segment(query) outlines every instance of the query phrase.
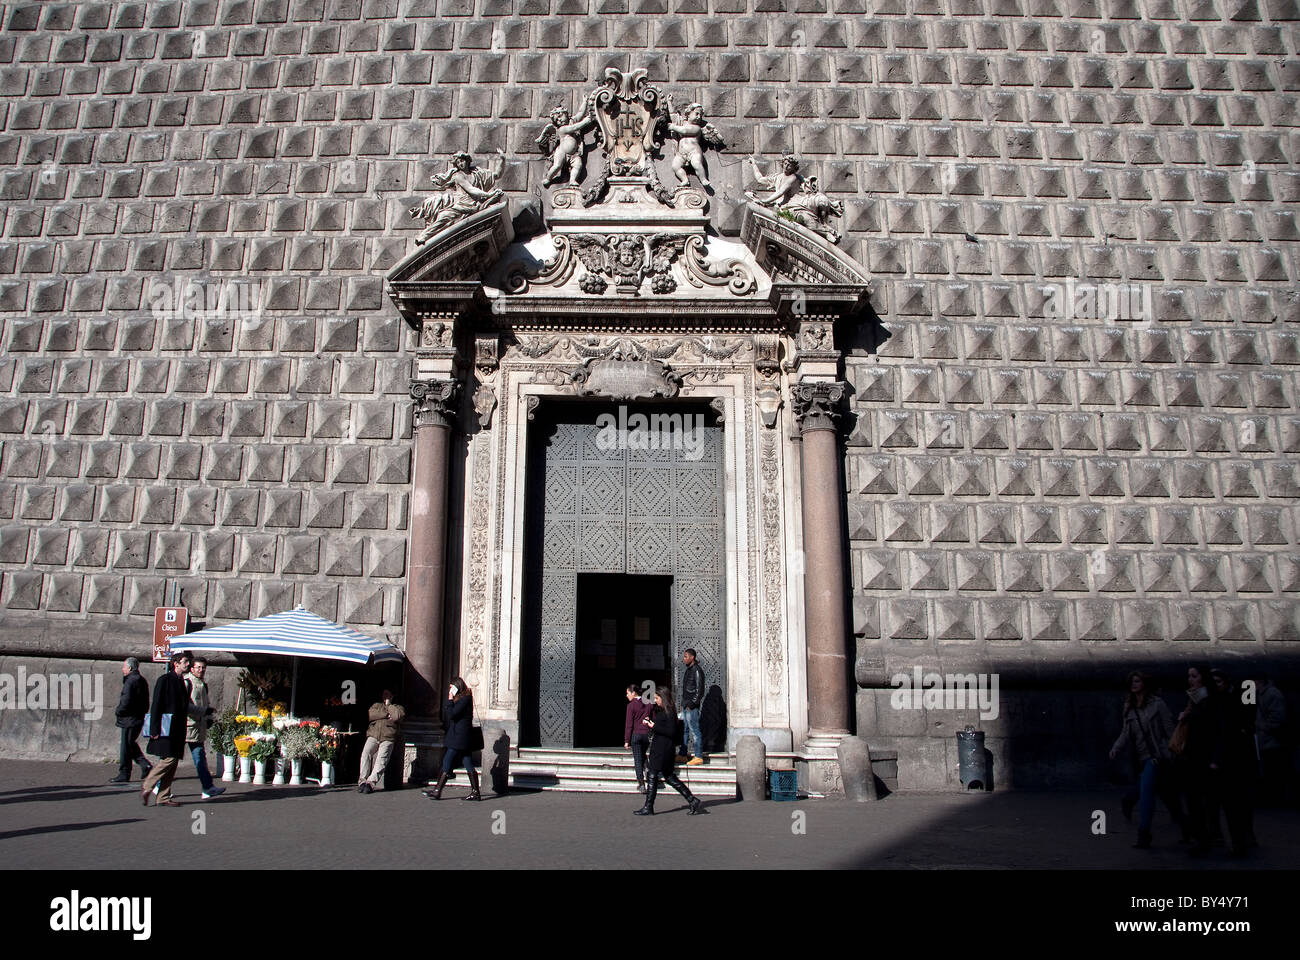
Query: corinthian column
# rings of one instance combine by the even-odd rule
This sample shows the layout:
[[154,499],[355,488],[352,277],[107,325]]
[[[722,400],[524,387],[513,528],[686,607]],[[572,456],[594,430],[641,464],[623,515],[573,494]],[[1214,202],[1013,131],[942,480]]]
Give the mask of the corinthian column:
[[793,409],[802,436],[801,451],[803,539],[805,562],[805,600],[810,738],[849,734],[851,721],[848,678],[849,634],[845,613],[846,578],[843,560],[844,533],[841,521],[843,494],[839,478],[838,425],[848,385],[842,382],[804,381],[792,386]]
[[410,515],[410,537],[411,551],[407,593],[406,655],[412,674],[410,702],[413,714],[432,716],[440,700],[438,693],[441,685],[446,569],[448,471],[450,443],[459,383],[449,379],[411,380],[410,394],[414,404],[414,477]]

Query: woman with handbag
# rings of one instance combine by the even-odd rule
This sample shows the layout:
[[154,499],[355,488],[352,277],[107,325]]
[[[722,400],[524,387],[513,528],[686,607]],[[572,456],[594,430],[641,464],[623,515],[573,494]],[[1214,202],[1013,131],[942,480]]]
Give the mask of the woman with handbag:
[[461,799],[472,801],[481,801],[479,778],[473,762],[473,751],[483,747],[481,727],[473,727],[473,704],[472,693],[463,679],[459,676],[453,679],[448,691],[448,698],[442,709],[442,720],[444,728],[444,754],[442,768],[438,781],[432,791],[425,790],[425,795],[434,800],[440,800],[446,782],[456,766],[463,762],[468,774],[471,786],[471,793]]
[[[1172,758],[1168,745],[1173,732],[1173,717],[1164,701],[1151,690],[1151,680],[1147,675],[1136,671],[1129,675],[1129,692],[1124,702],[1123,727],[1109,754],[1112,760],[1125,748],[1132,749],[1137,760],[1138,776],[1136,787],[1138,814],[1138,838],[1133,847],[1148,850],[1151,845],[1151,827],[1157,795],[1163,799],[1173,818],[1181,826],[1183,822],[1180,802],[1176,790],[1171,790],[1167,767]],[[1131,815],[1134,800],[1132,790],[1123,800],[1126,816]]]
[[687,800],[690,815],[702,813],[701,803],[674,773],[675,746],[674,739],[679,723],[669,687],[659,686],[655,699],[656,706],[651,716],[643,719],[642,723],[651,733],[647,774],[646,797],[643,807],[636,811],[634,815],[653,815],[659,777]]
[[192,663],[189,654],[177,653],[170,658],[170,669],[156,682],[150,712],[147,717],[144,733],[149,739],[147,752],[159,758],[142,784],[141,801],[146,807],[155,785],[160,786],[156,805],[174,807],[180,805],[171,798],[171,786],[186,750],[185,742],[189,701],[189,693],[183,678]]

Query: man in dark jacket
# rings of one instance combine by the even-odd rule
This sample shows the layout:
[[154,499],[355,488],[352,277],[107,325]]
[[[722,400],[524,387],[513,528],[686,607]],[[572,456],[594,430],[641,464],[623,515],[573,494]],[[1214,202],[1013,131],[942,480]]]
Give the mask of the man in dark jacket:
[[382,701],[371,706],[368,713],[369,723],[366,742],[362,752],[358,792],[367,794],[373,792],[374,788],[382,782],[387,764],[397,738],[400,725],[405,715],[404,708],[394,703],[391,691],[385,689],[382,693]]
[[692,648],[687,648],[683,654],[684,669],[682,691],[682,718],[685,728],[685,745],[688,765],[703,764],[703,747],[700,726],[700,708],[706,692],[704,672],[697,661],[696,651]]
[[160,758],[144,781],[141,793],[142,804],[146,806],[155,784],[159,785],[157,805],[174,807],[180,805],[171,799],[171,785],[178,769],[180,758],[184,755],[189,699],[189,694],[183,678],[190,668],[191,660],[188,654],[178,653],[172,656],[169,669],[155,684],[153,700],[149,715],[149,753]]
[[140,766],[142,777],[147,776],[153,766],[145,759],[137,743],[149,705],[149,694],[147,681],[140,675],[138,659],[132,657],[126,659],[122,666],[123,686],[116,712],[116,725],[120,731],[119,772],[109,783],[125,783],[130,781],[131,766],[133,762]]

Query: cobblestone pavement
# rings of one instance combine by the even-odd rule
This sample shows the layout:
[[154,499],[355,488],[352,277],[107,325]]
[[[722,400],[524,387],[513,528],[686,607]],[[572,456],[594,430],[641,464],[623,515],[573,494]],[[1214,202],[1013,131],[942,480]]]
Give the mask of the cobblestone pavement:
[[[118,868],[125,863],[145,868],[162,839],[170,850],[184,852],[186,868],[437,868],[454,864],[478,868],[620,868],[644,851],[652,864],[724,868],[935,868],[981,866],[1004,868],[1293,868],[1300,860],[1300,811],[1260,811],[1256,823],[1262,846],[1243,864],[1217,848],[1206,861],[1190,860],[1164,815],[1157,814],[1155,850],[1131,850],[1134,828],[1119,814],[1117,793],[1012,793],[991,795],[897,794],[873,804],[813,799],[794,803],[705,801],[710,815],[690,818],[676,793],[661,793],[654,819],[631,816],[639,801],[631,796],[521,793],[473,804],[458,800],[468,791],[463,776],[448,786],[443,802],[428,801],[415,789],[360,795],[353,789],[226,784],[228,794],[205,803],[187,760],[175,792],[180,808],[141,807],[137,781],[128,786],[106,785],[116,766],[0,760],[0,862],[9,868]],[[1096,809],[1106,812],[1106,835],[1092,834]]]

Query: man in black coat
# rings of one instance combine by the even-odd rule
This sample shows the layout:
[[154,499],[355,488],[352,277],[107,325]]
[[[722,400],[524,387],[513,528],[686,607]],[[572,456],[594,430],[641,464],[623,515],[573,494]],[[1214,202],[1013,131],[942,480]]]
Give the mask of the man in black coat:
[[142,777],[147,776],[153,766],[145,759],[137,743],[149,705],[149,692],[147,682],[139,672],[139,661],[133,657],[126,659],[122,666],[123,686],[116,712],[116,725],[120,731],[119,774],[109,782],[114,783],[125,783],[130,781],[131,766],[133,762],[140,766]]
[[149,798],[155,784],[159,784],[157,806],[180,806],[171,797],[171,785],[178,769],[180,758],[184,755],[189,701],[189,693],[183,678],[190,668],[191,660],[188,654],[178,653],[172,656],[169,670],[156,682],[149,717],[149,753],[160,758],[144,781],[141,793],[142,804],[147,806]]

